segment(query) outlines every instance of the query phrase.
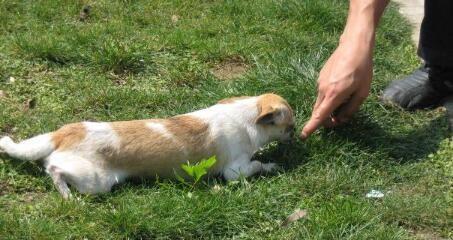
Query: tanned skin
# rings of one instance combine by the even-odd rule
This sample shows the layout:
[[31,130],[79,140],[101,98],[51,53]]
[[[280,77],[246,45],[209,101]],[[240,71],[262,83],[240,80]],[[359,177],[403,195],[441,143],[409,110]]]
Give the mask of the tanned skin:
[[369,94],[373,73],[373,63],[372,59],[375,42],[375,33],[380,19],[389,1],[387,0],[351,0],[349,10],[346,26],[336,49],[327,61],[320,72],[318,82],[318,94],[316,102],[313,108],[311,119],[305,125],[301,133],[301,138],[306,139],[317,129],[322,126],[327,127],[334,127],[346,122],[356,113]]

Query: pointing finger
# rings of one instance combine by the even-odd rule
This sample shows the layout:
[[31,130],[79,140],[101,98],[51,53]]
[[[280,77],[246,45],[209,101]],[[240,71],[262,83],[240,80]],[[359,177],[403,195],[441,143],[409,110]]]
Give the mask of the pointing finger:
[[305,140],[309,136],[324,123],[326,119],[330,117],[330,115],[341,103],[342,102],[334,98],[324,98],[317,109],[313,112],[311,119],[307,122],[302,131],[301,136],[302,140]]

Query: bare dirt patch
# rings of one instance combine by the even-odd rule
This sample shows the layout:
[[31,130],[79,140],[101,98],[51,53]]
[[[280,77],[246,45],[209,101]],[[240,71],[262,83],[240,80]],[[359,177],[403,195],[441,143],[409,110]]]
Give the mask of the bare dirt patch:
[[415,238],[415,239],[420,240],[447,240],[447,238],[444,238],[442,237],[437,233],[426,231],[413,231],[412,234]]
[[13,192],[14,188],[13,186],[6,182],[0,182],[0,196],[2,196],[8,193]]
[[246,73],[249,68],[249,66],[247,65],[242,57],[234,57],[225,60],[211,69],[211,72],[217,79],[222,80],[229,80],[237,78],[242,76]]
[[126,78],[124,75],[118,75],[112,72],[111,71],[107,77],[111,80],[112,80],[113,83],[118,86],[122,86],[126,84],[127,83]]

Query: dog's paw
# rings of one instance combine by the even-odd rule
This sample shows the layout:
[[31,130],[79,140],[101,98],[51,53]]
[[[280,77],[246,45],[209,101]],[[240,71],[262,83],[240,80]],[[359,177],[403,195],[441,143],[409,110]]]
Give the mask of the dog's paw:
[[278,165],[275,163],[263,163],[262,166],[264,172],[273,172],[277,170],[278,169]]

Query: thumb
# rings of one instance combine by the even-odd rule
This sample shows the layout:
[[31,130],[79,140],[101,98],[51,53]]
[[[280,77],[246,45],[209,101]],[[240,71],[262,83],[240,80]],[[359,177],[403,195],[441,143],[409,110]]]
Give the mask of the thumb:
[[359,111],[360,107],[365,100],[366,100],[366,96],[364,96],[356,94],[357,95],[352,96],[350,100],[343,106],[340,108],[338,113],[336,117],[336,119],[338,119],[340,123],[344,123],[348,121],[349,121],[356,112]]

